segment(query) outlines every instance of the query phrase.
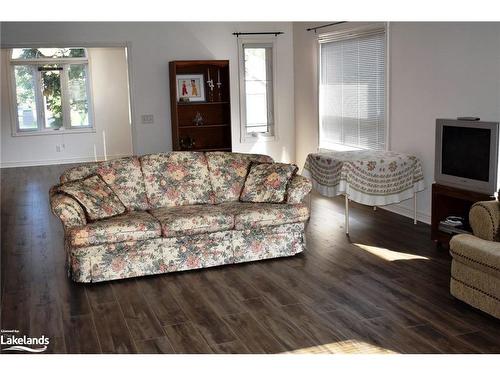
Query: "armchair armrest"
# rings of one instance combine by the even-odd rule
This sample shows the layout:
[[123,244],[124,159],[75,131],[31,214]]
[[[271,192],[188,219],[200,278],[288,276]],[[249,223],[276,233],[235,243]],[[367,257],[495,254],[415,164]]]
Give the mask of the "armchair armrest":
[[450,242],[450,254],[452,255],[453,259],[477,269],[483,270],[489,273],[500,275],[500,243],[492,241],[485,240],[469,234],[460,234],[453,237]]
[[310,180],[300,175],[295,175],[290,182],[287,189],[287,203],[294,204],[301,203],[304,199],[310,192],[312,188],[312,184]]
[[471,208],[469,212],[469,222],[475,236],[487,241],[499,241],[500,213],[500,205],[498,201],[494,200],[495,201],[484,201],[475,203]]
[[62,222],[65,229],[80,226],[86,225],[87,222],[84,210],[78,202],[74,199],[67,195],[55,192],[55,190],[51,188],[50,195],[50,199],[51,209],[54,215],[58,217]]

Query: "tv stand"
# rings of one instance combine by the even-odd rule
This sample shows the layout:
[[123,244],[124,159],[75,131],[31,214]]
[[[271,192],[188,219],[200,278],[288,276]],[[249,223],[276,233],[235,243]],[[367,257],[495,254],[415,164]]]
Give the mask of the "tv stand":
[[465,220],[465,230],[472,232],[468,223],[468,216],[471,206],[478,201],[485,201],[495,199],[487,194],[469,191],[460,188],[452,187],[434,183],[432,186],[432,203],[431,226],[431,238],[437,245],[445,248],[449,248],[449,242],[452,236],[451,234],[439,230],[439,222],[449,216],[462,216]]

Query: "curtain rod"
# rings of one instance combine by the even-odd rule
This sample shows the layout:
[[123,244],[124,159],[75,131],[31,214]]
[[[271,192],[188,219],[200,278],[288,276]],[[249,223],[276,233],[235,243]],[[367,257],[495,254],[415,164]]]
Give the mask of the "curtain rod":
[[277,32],[237,32],[231,33],[234,35],[238,37],[241,35],[276,35],[274,36],[280,35],[285,33],[280,31],[279,31]]
[[315,34],[317,29],[324,28],[330,26],[332,26],[345,23],[348,21],[341,21],[337,22],[326,24],[319,26],[305,29],[308,31],[314,30]]

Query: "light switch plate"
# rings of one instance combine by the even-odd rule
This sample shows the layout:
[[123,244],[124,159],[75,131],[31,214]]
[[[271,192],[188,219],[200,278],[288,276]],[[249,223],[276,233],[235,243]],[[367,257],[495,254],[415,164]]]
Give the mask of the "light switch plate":
[[145,114],[141,115],[141,123],[144,124],[153,124],[154,122],[154,116],[151,114]]

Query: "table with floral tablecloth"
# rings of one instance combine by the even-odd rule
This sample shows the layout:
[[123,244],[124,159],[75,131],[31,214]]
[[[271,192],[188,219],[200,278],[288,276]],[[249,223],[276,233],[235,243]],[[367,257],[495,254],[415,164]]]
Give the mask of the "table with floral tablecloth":
[[[410,198],[416,199],[416,193],[425,189],[422,167],[420,160],[415,156],[389,151],[355,150],[357,151],[342,151],[314,153],[308,155],[302,173],[306,177],[310,178],[314,189],[324,196],[331,197],[342,194],[346,195],[346,212],[347,210],[347,199],[366,205],[381,206],[400,202]],[[416,221],[416,211],[414,216]]]

